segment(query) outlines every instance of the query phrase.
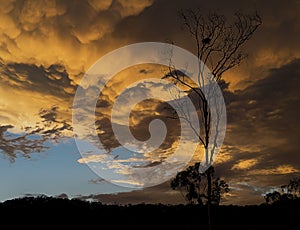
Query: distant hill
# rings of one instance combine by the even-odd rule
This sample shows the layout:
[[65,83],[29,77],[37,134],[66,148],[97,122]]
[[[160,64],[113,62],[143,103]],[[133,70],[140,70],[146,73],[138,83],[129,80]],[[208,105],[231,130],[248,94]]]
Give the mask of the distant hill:
[[[98,202],[89,202],[76,199],[58,198],[42,196],[36,197],[27,197],[10,200],[0,203],[1,223],[4,224],[8,223],[13,229],[14,225],[22,224],[22,228],[28,227],[39,226],[43,229],[46,225],[48,228],[67,226],[78,226],[91,227],[95,225],[102,226],[109,226],[109,228],[98,228],[101,229],[113,229],[121,227],[127,229],[143,229],[147,226],[148,229],[160,228],[163,227],[167,229],[206,229],[207,225],[206,218],[206,207],[193,205],[173,205],[151,204],[144,204],[120,206],[116,205],[105,205]],[[271,229],[287,229],[295,226],[299,226],[300,214],[300,199],[285,203],[280,203],[272,205],[240,206],[224,206],[214,207],[213,211],[214,215],[214,229]]]

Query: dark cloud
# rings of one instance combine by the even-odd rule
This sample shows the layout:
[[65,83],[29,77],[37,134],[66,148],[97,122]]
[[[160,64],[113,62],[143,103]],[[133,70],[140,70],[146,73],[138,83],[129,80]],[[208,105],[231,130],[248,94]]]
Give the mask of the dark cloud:
[[298,131],[300,127],[298,119],[300,112],[299,88],[300,78],[299,72],[300,60],[296,59],[290,63],[279,68],[271,69],[268,76],[256,82],[242,91],[236,92],[235,96],[236,100],[229,103],[227,107],[228,113],[228,124],[236,127],[228,132],[229,138],[225,138],[232,144],[237,143],[243,145],[261,146],[261,150],[265,150],[266,157],[271,157],[282,163],[293,164],[299,168],[300,162],[297,156],[299,148],[296,142],[300,137]]
[[243,51],[248,54],[248,58],[243,62],[239,68],[234,68],[225,75],[226,80],[232,82],[231,87],[237,87],[242,88],[264,77],[269,69],[275,67],[279,67],[299,56],[300,52],[298,41],[299,33],[300,29],[298,21],[300,20],[298,12],[300,7],[297,0],[291,0],[287,2],[279,1],[239,1],[235,0],[225,1],[196,1],[192,0],[182,1],[163,0],[157,1],[149,8],[144,11],[137,17],[129,17],[119,22],[112,36],[117,38],[119,36],[133,42],[154,41],[165,42],[169,41],[194,53],[196,52],[196,44],[192,39],[187,29],[183,26],[183,22],[180,18],[180,12],[190,9],[194,10],[199,9],[204,15],[210,12],[216,12],[225,15],[229,21],[231,20],[235,12],[250,13],[257,11],[262,18],[263,23],[255,33],[253,37],[242,47]]
[[[300,169],[299,153],[300,149],[297,143],[300,137],[299,132],[300,125],[298,120],[300,112],[299,86],[300,76],[300,59],[296,59],[291,62],[279,68],[270,69],[268,76],[256,82],[243,90],[227,94],[230,98],[227,103],[228,121],[229,128],[225,140],[225,144],[223,150],[223,154],[230,154],[230,159],[225,162],[217,164],[217,171],[231,182],[235,184],[242,182],[248,183],[246,187],[239,187],[239,189],[251,190],[255,193],[261,194],[271,188],[277,186],[281,185],[299,173]],[[243,194],[243,192],[239,192],[236,194]],[[259,191],[257,187],[261,188]]]
[[0,152],[12,162],[16,159],[17,156],[22,156],[26,158],[30,158],[32,153],[39,153],[49,148],[49,146],[45,143],[49,142],[58,141],[62,138],[67,137],[68,131],[72,131],[72,127],[64,120],[57,120],[57,113],[58,107],[53,107],[49,109],[42,109],[39,114],[42,119],[42,124],[37,122],[35,127],[23,127],[24,132],[19,134],[15,134],[9,130],[15,127],[12,125],[0,125]]
[[88,200],[92,199],[103,203],[110,204],[123,204],[121,205],[129,204],[150,203],[173,204],[181,204],[186,202],[184,198],[179,191],[175,191],[170,188],[170,183],[166,182],[158,186],[148,188],[141,190],[136,190],[129,192],[125,192],[113,194],[95,194],[86,196],[82,196],[78,197],[79,199]]
[[142,69],[138,72],[144,74],[152,73],[152,71],[150,70],[144,69]]
[[54,64],[47,67],[41,66],[37,66],[33,64],[15,63],[5,63],[1,62],[0,65],[0,81],[14,87],[18,89],[23,89],[41,93],[64,98],[69,98],[75,93],[76,87],[69,77],[69,75],[66,70],[62,65]]
[[106,183],[108,182],[104,179],[102,178],[98,178],[96,179],[90,179],[89,182],[93,184],[101,184]]
[[[149,129],[150,122],[156,119],[163,121],[166,126],[167,132],[166,138],[161,145],[152,155],[156,155],[162,152],[166,152],[168,149],[172,148],[172,146],[178,139],[180,135],[180,123],[178,117],[174,117],[174,110],[168,103],[159,101],[154,99],[151,99],[142,101],[138,104],[138,108],[144,108],[142,109],[133,109],[130,115],[129,124],[130,130],[135,138],[140,141],[145,141],[149,139],[151,135]],[[113,131],[112,126],[112,122],[110,118],[104,117],[100,118],[102,114],[98,114],[98,118],[95,123],[98,131],[98,136],[106,150],[111,151],[111,150],[120,146],[119,142],[116,138]],[[121,125],[115,124],[118,130],[122,130],[127,127]],[[128,141],[132,141],[129,136],[128,138],[124,137],[124,139]],[[171,115],[175,119],[170,119]],[[163,156],[167,158],[167,155]],[[134,120],[134,123],[131,121]],[[102,103],[98,103],[101,105]]]
[[42,119],[42,121],[44,125],[40,130],[38,127],[38,131],[32,130],[31,133],[37,133],[45,137],[50,138],[53,140],[58,140],[64,136],[63,132],[66,131],[72,131],[72,126],[66,120],[62,120],[58,119],[58,111],[59,107],[55,106],[49,109],[44,109],[40,110],[39,115]]
[[43,151],[48,148],[48,147],[44,145],[44,141],[42,138],[38,138],[33,135],[29,134],[13,135],[15,134],[9,133],[9,129],[13,128],[13,126],[11,125],[7,125],[1,126],[0,124],[0,151],[5,155],[3,156],[7,157],[12,163],[18,155],[19,154],[23,156],[24,157],[29,158],[31,153],[37,153]]

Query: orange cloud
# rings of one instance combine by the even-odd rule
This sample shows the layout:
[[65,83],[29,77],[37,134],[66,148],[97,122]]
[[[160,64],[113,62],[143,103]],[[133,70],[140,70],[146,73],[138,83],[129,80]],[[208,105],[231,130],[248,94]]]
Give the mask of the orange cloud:
[[56,63],[63,64],[74,79],[73,80],[78,83],[77,79],[75,75],[85,71],[100,57],[106,52],[116,47],[118,39],[114,38],[117,41],[113,44],[108,40],[102,38],[107,37],[114,31],[116,24],[127,17],[139,14],[154,2],[150,0],[136,1],[97,1],[91,0],[87,1],[71,2],[62,2],[49,0],[35,1],[29,0],[15,4],[9,1],[5,4],[1,4],[0,13],[0,54],[2,59],[6,62],[17,62],[48,66]]
[[249,172],[250,175],[280,175],[287,174],[296,173],[300,172],[299,170],[290,165],[286,164],[282,165],[279,165],[279,166],[275,168],[265,169],[257,169]]
[[256,165],[258,162],[258,160],[256,159],[250,159],[246,160],[242,160],[238,163],[233,165],[231,169],[234,170],[242,170],[249,169]]

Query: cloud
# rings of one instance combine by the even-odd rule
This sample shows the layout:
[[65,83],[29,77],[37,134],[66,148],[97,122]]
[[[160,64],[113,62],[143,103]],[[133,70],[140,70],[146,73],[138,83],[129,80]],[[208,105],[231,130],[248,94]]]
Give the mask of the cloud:
[[[75,75],[87,70],[89,66],[112,47],[116,47],[119,39],[111,36],[117,24],[125,18],[138,15],[154,2],[150,0],[134,1],[96,1],[92,0],[78,1],[54,1],[50,0],[34,1],[30,0],[26,1],[21,0],[1,4],[0,18],[1,16],[0,25],[1,30],[0,35],[0,56],[6,62],[14,62],[18,63],[42,65],[48,67],[53,64],[59,64],[65,66],[67,70],[76,80],[80,80]],[[116,40],[116,45],[110,42]]]
[[42,119],[42,123],[45,124],[41,127],[37,126],[34,129],[30,127],[25,127],[25,129],[30,130],[31,130],[31,133],[42,135],[42,136],[51,138],[52,140],[56,140],[60,138],[73,136],[72,135],[72,128],[70,124],[65,120],[63,120],[59,119],[58,115],[59,107],[55,106],[49,109],[44,109],[40,110],[39,115]]
[[94,163],[99,162],[105,161],[108,157],[107,155],[102,155],[96,154],[98,155],[89,155],[86,157],[81,158],[76,161],[79,163],[81,163],[86,164],[92,162]]
[[253,166],[257,164],[258,160],[259,159],[247,159],[249,160],[245,160],[238,162],[239,163],[233,165],[232,169],[241,170],[252,168]]
[[230,191],[229,193],[225,195],[224,199],[222,200],[222,204],[227,205],[243,205],[260,204],[264,202],[264,200],[262,194],[263,194],[267,191],[265,187],[260,187],[259,185],[255,185],[254,183],[242,181],[232,181],[230,184]]
[[8,132],[9,128],[10,129],[14,127],[11,125],[0,125],[0,152],[2,152],[6,158],[7,156],[11,162],[13,162],[17,156],[17,155],[21,153],[21,155],[25,157],[30,157],[31,152],[40,152],[48,148],[44,146],[44,142],[42,139],[38,139],[30,138],[31,134],[19,135],[14,135]]
[[[289,179],[299,173],[300,165],[298,154],[299,150],[299,145],[295,143],[299,138],[299,124],[298,120],[300,103],[298,95],[299,89],[299,69],[300,59],[295,59],[289,63],[278,68],[272,68],[266,77],[257,81],[243,90],[232,92],[226,92],[225,99],[227,103],[228,127],[223,147],[220,156],[216,161],[216,165],[217,173],[225,177],[226,181],[231,185],[244,182],[250,186],[238,186],[240,190],[234,191],[235,196],[244,197],[247,194],[255,198],[248,202],[255,202],[263,193],[272,187],[286,183]],[[227,198],[233,203],[233,198]],[[258,187],[262,190],[254,190]]]
[[27,90],[34,91],[39,93],[46,94],[58,97],[70,98],[75,92],[76,88],[65,68],[66,67],[56,64],[50,65],[49,67],[39,66],[32,64],[6,63],[0,62],[0,82],[9,86],[13,86],[17,90]]
[[298,164],[296,153],[298,148],[295,142],[299,137],[297,130],[299,129],[299,123],[297,119],[299,112],[299,99],[297,96],[299,81],[299,68],[300,60],[296,59],[291,62],[279,68],[271,69],[269,75],[265,78],[258,81],[244,90],[236,93],[236,101],[233,101],[227,105],[229,125],[232,125],[232,129],[227,132],[231,140],[230,142],[234,145],[234,142],[238,143],[244,152],[261,152],[264,161],[268,162],[267,157],[272,157],[279,161],[283,160],[287,162]]
[[113,0],[105,0],[101,1],[95,0],[88,0],[88,2],[97,12],[102,11],[108,10],[111,6],[113,2]]
[[[98,131],[98,135],[105,148],[109,151],[114,148],[120,146],[120,144],[113,132],[112,125],[113,123],[115,129],[119,131],[118,137],[121,137],[124,143],[133,143],[132,138],[128,135],[122,135],[127,130],[126,127],[129,126],[133,136],[137,141],[135,146],[139,149],[145,148],[143,144],[138,144],[138,142],[143,142],[150,138],[149,124],[155,119],[159,119],[163,121],[166,126],[167,132],[167,140],[164,141],[160,147],[162,151],[167,150],[178,137],[177,133],[180,133],[179,124],[167,118],[167,113],[170,113],[171,107],[165,102],[158,99],[166,97],[161,94],[165,92],[170,96],[170,93],[163,88],[166,86],[158,82],[154,82],[146,79],[153,78],[160,79],[161,74],[161,67],[153,65],[145,64],[124,70],[116,75],[106,86],[102,92],[97,103],[96,114],[96,126]],[[148,70],[147,76],[139,70]],[[133,83],[137,81],[142,81],[144,82]],[[114,113],[112,118],[112,108]],[[141,100],[142,98],[146,98],[146,100]],[[156,135],[158,140],[160,136]]]
[[87,200],[91,199],[97,201],[107,204],[119,204],[123,205],[128,204],[151,203],[172,204],[181,204],[186,202],[184,198],[179,191],[175,191],[170,188],[169,182],[167,182],[157,186],[139,190],[134,190],[132,191],[113,194],[94,194],[86,196],[81,196],[77,198]]
[[250,175],[258,175],[256,174],[263,175],[276,175],[289,174],[298,173],[300,172],[299,170],[294,168],[293,166],[289,165],[279,165],[278,167],[269,169],[260,169],[254,170],[250,172]]
[[138,158],[132,157],[121,159],[117,159],[121,156],[117,155],[116,156],[105,154],[96,154],[88,153],[84,153],[82,154],[87,156],[78,159],[78,163],[82,163],[84,164],[93,162],[94,163],[100,162],[108,164],[109,168],[118,168],[119,163],[126,163],[143,162],[148,159],[142,158]]
[[114,183],[128,185],[137,186],[139,187],[145,185],[142,183],[138,182],[134,180],[113,180],[110,182]]
[[30,159],[32,153],[39,153],[49,148],[49,146],[45,143],[56,142],[63,138],[72,136],[72,128],[66,121],[57,119],[57,113],[58,107],[53,107],[49,109],[44,109],[40,111],[39,115],[41,119],[41,123],[37,122],[33,127],[29,126],[25,126],[21,127],[22,132],[13,132],[14,125],[0,125],[0,152],[4,154],[5,158],[7,156],[12,163],[19,155]]
[[99,184],[108,183],[105,179],[101,178],[96,178],[98,179],[91,179],[90,178],[89,183],[95,184]]
[[130,1],[124,0],[118,0],[119,5],[115,7],[119,9],[119,11],[122,17],[125,17],[133,15],[137,15],[142,12],[145,8],[150,6],[153,4],[154,0],[134,0]]
[[[37,125],[43,131],[42,135],[48,134],[48,135],[57,133],[66,134],[71,130],[71,116],[70,109],[74,93],[76,89],[71,80],[66,70],[63,66],[54,64],[48,67],[33,65],[35,64],[6,63],[0,59],[0,83],[1,96],[0,100],[1,124],[13,124],[12,133],[23,133],[22,127],[30,127],[34,128]],[[48,125],[42,128],[40,124]],[[56,134],[56,139],[59,137]]]
[[[231,70],[224,75],[226,81],[231,82],[230,89],[239,89],[244,88],[258,79],[265,77],[268,69],[286,64],[295,58],[299,57],[300,53],[297,36],[299,32],[299,15],[295,9],[299,9],[299,5],[297,0],[291,0],[288,4],[278,0],[271,3],[267,1],[241,1],[233,0],[221,2],[216,0],[208,1],[197,1],[189,0],[182,2],[183,1],[164,0],[166,1],[155,1],[153,5],[146,10],[136,18],[126,18],[118,24],[118,28],[116,36],[121,36],[129,40],[136,42],[143,41],[172,41],[177,45],[195,53],[196,49],[196,45],[188,32],[184,27],[178,12],[190,9],[195,9],[199,8],[201,13],[216,12],[223,14],[230,20],[235,12],[252,13],[256,11],[260,14],[263,20],[263,24],[254,35],[246,44],[242,49],[248,54],[248,58],[238,67]],[[265,38],[269,38],[267,43]]]
[[[248,2],[230,1],[225,3],[216,1],[204,2],[196,2],[191,0],[183,2],[177,1],[151,1],[147,0],[141,1],[77,1],[48,1],[22,1],[9,2],[2,5],[2,13],[3,19],[1,25],[3,27],[1,56],[7,62],[27,63],[48,66],[58,63],[65,66],[72,79],[78,84],[80,77],[75,77],[80,73],[86,71],[91,64],[105,53],[124,44],[140,41],[161,41],[172,40],[177,44],[189,50],[194,50],[187,31],[181,31],[181,22],[178,16],[178,10],[201,8],[204,13],[210,10],[216,10],[229,15],[236,11],[243,9],[257,9],[262,15],[264,22],[262,27],[248,44],[247,48],[251,53],[246,65],[241,66],[238,71],[232,71],[225,77],[232,82],[231,87],[238,84],[245,85],[264,75],[259,72],[254,73],[253,71],[264,71],[271,66],[279,66],[293,59],[295,55],[299,55],[298,41],[293,32],[300,28],[297,23],[299,15],[290,10],[300,8],[296,1],[291,1],[288,5],[280,1],[272,2],[272,13],[270,13],[270,4],[259,2]],[[264,42],[264,37],[271,37],[268,43]]]

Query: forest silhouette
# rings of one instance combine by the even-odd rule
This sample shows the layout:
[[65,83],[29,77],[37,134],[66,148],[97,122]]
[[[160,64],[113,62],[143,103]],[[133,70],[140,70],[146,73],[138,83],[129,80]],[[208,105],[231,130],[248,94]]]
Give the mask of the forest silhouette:
[[[42,195],[37,197],[26,197],[9,200],[0,203],[1,219],[3,223],[9,223],[11,227],[18,226],[21,222],[23,227],[29,227],[45,225],[50,228],[66,226],[83,226],[87,227],[92,226],[108,226],[112,229],[119,227],[139,229],[146,227],[149,229],[156,228],[178,229],[179,228],[188,229],[192,228],[203,229],[207,229],[207,209],[205,205],[165,205],[161,204],[113,205],[102,204],[101,202],[94,202],[79,200],[80,199],[56,198]],[[299,225],[300,213],[300,198],[285,200],[280,200],[271,204],[265,203],[258,205],[249,205],[245,206],[227,205],[212,206],[214,229],[286,229]],[[16,218],[19,221],[11,221]]]

